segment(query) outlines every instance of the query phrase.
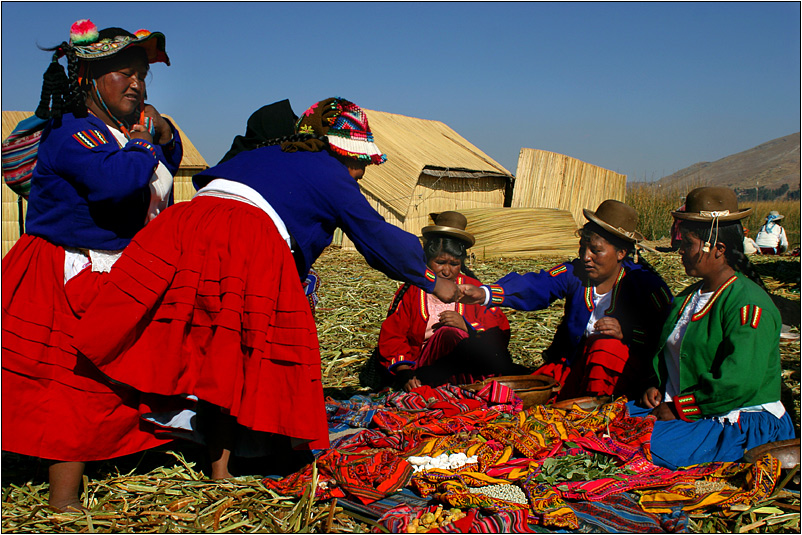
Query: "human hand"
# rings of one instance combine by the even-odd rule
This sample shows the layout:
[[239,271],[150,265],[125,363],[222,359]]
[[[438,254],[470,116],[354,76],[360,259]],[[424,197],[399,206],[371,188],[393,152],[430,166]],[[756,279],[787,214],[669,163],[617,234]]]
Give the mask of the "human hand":
[[616,318],[605,316],[597,321],[594,325],[594,329],[600,334],[614,338],[619,340],[623,339],[620,323]]
[[418,378],[414,376],[406,382],[402,387],[405,392],[409,392],[423,385]]
[[461,284],[459,287],[463,295],[459,302],[469,304],[481,304],[485,298],[485,292],[482,288],[468,284]]
[[172,131],[169,124],[151,104],[144,104],[144,113],[145,117],[149,118],[155,129],[155,134],[153,138],[157,144],[166,144],[172,139]]
[[456,311],[446,310],[439,315],[439,321],[432,327],[438,328],[444,326],[450,326],[461,330],[467,332],[467,326],[464,317]]
[[462,296],[461,289],[453,281],[437,276],[435,283],[434,293],[442,302],[449,303],[459,301]]
[[641,398],[641,403],[644,407],[648,408],[653,409],[658,406],[661,402],[661,395],[660,390],[654,387],[649,387],[644,393]]
[[658,421],[665,421],[676,420],[677,416],[672,409],[672,403],[661,402],[651,413],[657,418]]

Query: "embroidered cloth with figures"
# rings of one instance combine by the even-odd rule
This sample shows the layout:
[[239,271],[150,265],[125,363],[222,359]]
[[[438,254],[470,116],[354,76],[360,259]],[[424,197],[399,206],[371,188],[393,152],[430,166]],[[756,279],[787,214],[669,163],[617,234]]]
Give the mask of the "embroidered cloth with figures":
[[316,462],[282,479],[267,478],[264,485],[280,494],[301,496],[309,488],[313,477],[317,477],[316,499],[338,498],[342,506],[373,513],[378,525],[392,532],[412,533],[573,532],[687,532],[688,513],[715,510],[727,515],[730,510],[768,498],[780,477],[780,463],[769,454],[753,463],[713,462],[675,471],[652,464],[649,445],[655,417],[628,417],[624,397],[589,410],[576,405],[564,410],[541,404],[524,410],[521,400],[504,384],[491,382],[476,394],[457,386],[421,387],[409,393],[388,391],[341,400],[327,399],[326,405],[331,441],[330,449],[316,451]]

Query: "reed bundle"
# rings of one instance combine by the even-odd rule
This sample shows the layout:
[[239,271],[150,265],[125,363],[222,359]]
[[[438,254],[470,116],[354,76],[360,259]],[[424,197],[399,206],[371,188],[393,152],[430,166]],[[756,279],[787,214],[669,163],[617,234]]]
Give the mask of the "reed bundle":
[[468,220],[466,230],[474,235],[476,243],[471,249],[478,259],[487,259],[505,257],[527,258],[544,255],[569,255],[577,253],[578,239],[575,234],[577,227],[569,211],[541,208],[475,208],[459,210]]

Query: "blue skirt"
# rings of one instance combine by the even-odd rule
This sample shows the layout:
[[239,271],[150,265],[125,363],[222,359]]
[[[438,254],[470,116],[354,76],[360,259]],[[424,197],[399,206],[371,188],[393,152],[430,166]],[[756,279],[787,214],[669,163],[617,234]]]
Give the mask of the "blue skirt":
[[[793,422],[787,411],[780,419],[767,412],[742,412],[738,422],[733,424],[712,418],[704,418],[691,422],[680,420],[656,421],[651,440],[651,451],[654,464],[674,470],[680,467],[717,461],[724,462],[736,462],[742,460],[745,451],[769,442],[795,438]],[[645,417],[652,411],[638,406],[632,401],[627,403],[629,415],[635,417]]]

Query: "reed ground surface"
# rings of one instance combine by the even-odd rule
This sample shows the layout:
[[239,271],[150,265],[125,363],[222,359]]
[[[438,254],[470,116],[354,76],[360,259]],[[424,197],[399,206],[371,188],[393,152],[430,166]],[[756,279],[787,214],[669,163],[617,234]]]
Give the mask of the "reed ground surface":
[[[83,499],[90,513],[57,513],[48,508],[47,467],[42,461],[4,453],[2,461],[2,529],[3,533],[34,532],[80,533],[95,532],[160,532],[183,533],[208,532],[316,532],[361,533],[373,527],[367,520],[352,517],[334,503],[281,497],[267,491],[260,483],[260,475],[249,475],[223,484],[205,479],[203,453],[184,443],[160,450],[87,466]],[[322,280],[317,318],[325,393],[340,399],[360,392],[357,373],[377,343],[380,326],[398,283],[369,268],[359,254],[330,248],[314,265]],[[692,532],[722,532],[748,527],[750,532],[799,532],[799,495],[781,494],[761,512],[751,511],[737,521],[707,514],[690,518]],[[536,312],[507,311],[512,329],[511,351],[517,361],[535,369],[541,362],[541,351],[548,346],[563,313],[562,301],[545,310]],[[798,257],[753,257],[769,290],[799,305],[800,265]],[[799,340],[780,343],[784,383],[783,400],[794,417],[799,435],[800,345]],[[514,258],[475,262],[471,267],[481,280],[491,282],[512,271],[523,272],[549,268],[570,257],[527,259]],[[675,293],[695,281],[684,274],[676,252],[648,253],[647,258]],[[652,243],[659,248],[668,242]]]

